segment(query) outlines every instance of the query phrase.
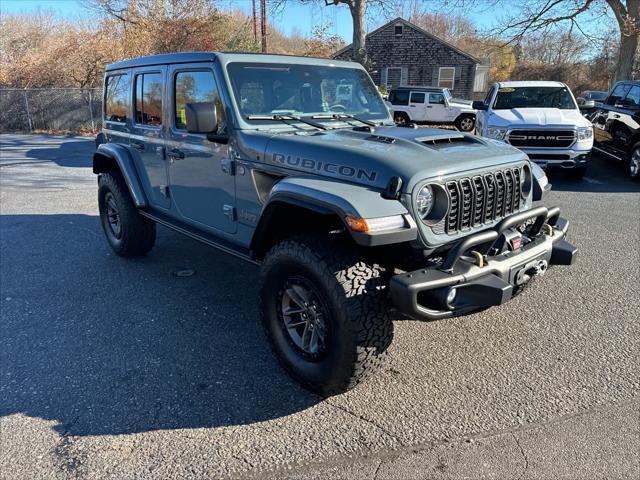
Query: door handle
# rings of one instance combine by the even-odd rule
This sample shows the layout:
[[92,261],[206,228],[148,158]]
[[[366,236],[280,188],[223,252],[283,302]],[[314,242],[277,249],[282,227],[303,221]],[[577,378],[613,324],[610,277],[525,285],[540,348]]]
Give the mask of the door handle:
[[167,156],[175,160],[180,159],[184,159],[185,157],[184,152],[176,148],[172,148],[167,154]]
[[426,106],[426,108],[432,108],[432,106],[428,105],[430,106]]
[[613,117],[616,118],[620,118],[620,115],[618,114],[613,114]]
[[135,149],[140,151],[144,150],[145,146],[144,143],[140,142],[132,142],[131,146]]

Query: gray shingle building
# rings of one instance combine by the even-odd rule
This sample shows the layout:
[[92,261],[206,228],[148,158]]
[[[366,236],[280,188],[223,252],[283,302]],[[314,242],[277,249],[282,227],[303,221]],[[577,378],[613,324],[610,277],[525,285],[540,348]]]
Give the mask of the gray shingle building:
[[[366,49],[372,64],[371,76],[376,84],[389,87],[402,86],[436,86],[449,88],[454,96],[464,98],[475,98],[487,90],[489,67],[487,62],[473,56],[438,38],[421,28],[401,18],[397,18],[366,35]],[[333,58],[348,59],[352,57],[352,46],[350,45],[335,53]]]

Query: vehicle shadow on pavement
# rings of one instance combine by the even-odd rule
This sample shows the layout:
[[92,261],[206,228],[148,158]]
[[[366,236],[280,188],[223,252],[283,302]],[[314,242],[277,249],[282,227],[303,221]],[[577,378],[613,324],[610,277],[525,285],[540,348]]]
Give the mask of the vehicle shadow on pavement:
[[602,155],[594,154],[588,166],[586,174],[584,178],[580,180],[569,179],[563,170],[552,170],[547,172],[549,180],[552,184],[552,190],[560,191],[581,192],[596,192],[611,193],[640,192],[640,182],[636,182],[630,179],[624,165],[611,159],[606,158]]
[[[0,215],[1,288],[0,360],[0,416],[19,414],[56,421],[55,430],[64,435],[109,435],[158,430],[242,425],[278,418],[306,409],[322,400],[301,388],[285,375],[270,352],[260,326],[256,304],[258,268],[161,228],[155,249],[145,258],[123,259],[113,255],[103,238],[98,216],[74,215]],[[193,276],[175,276],[175,272],[187,269],[196,270]]]
[[[51,162],[63,167],[76,167],[87,168],[92,166],[92,156],[95,149],[95,143],[92,137],[83,137],[63,135],[13,135],[11,136],[3,136],[2,143],[3,148],[16,149],[24,152],[23,158],[6,160],[1,163],[30,163]],[[11,150],[5,150],[3,157],[11,156]]]

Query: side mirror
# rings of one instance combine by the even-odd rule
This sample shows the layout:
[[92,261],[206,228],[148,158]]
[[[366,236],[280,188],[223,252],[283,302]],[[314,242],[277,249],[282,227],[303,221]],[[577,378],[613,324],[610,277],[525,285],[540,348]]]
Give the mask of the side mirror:
[[584,105],[585,101],[585,98],[583,97],[577,97],[576,100],[578,106],[580,106]]
[[578,100],[578,105],[580,109],[586,109],[584,110],[595,108],[595,101],[593,100],[586,100],[584,98],[581,104]]
[[189,103],[185,104],[186,125],[188,133],[202,133],[207,134],[216,132],[218,124],[217,119],[217,114],[213,102],[203,102],[199,103]]
[[472,108],[475,110],[479,110],[486,111],[488,110],[488,106],[482,101],[473,101],[472,104]]
[[208,140],[214,142],[224,144],[228,143],[228,135],[217,134],[219,127],[216,108],[213,102],[202,102],[198,103],[189,103],[185,104],[186,125],[188,133],[200,133],[206,134]]

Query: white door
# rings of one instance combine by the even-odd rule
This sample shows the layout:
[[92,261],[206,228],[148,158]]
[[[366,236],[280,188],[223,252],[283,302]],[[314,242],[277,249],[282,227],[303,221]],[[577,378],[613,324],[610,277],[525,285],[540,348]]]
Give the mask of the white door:
[[426,115],[426,94],[423,92],[411,92],[409,102],[410,116],[412,120],[419,121],[423,121],[427,120]]
[[440,121],[445,122],[449,121],[449,113],[443,93],[428,93],[428,103],[426,106],[426,120],[432,122],[438,122]]

